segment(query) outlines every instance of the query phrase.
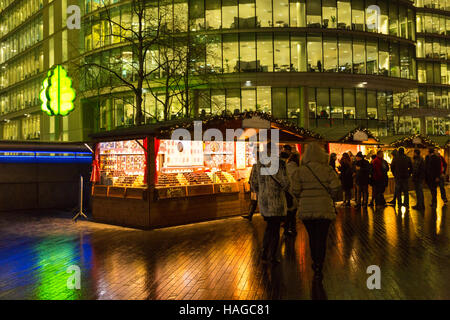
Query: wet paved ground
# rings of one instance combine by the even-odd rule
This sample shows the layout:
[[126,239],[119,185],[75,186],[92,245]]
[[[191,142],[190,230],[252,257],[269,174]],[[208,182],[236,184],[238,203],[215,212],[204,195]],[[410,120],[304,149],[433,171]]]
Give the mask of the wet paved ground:
[[[296,239],[283,240],[281,246],[281,264],[273,267],[261,264],[259,257],[265,223],[258,214],[251,223],[239,217],[178,227],[147,231],[112,226],[85,221],[73,223],[68,214],[0,213],[0,299],[312,299],[310,260],[307,235],[302,223],[298,221],[298,234]],[[339,208],[338,220],[333,224],[329,235],[323,287],[329,299],[450,299],[450,228],[448,220],[449,209],[440,202],[436,212],[427,207],[426,212],[395,212],[392,206],[380,211]],[[370,265],[378,265],[381,269],[381,290],[368,290],[366,284],[367,277],[366,268]],[[81,290],[68,290],[66,284],[69,275],[66,271],[67,267],[75,264],[81,267]],[[430,202],[428,192],[426,202]]]

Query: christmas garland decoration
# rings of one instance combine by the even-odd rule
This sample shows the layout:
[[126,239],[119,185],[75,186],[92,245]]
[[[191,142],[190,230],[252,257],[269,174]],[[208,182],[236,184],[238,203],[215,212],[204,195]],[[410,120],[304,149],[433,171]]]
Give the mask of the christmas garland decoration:
[[421,139],[422,142],[419,144],[425,147],[432,147],[439,148],[440,146],[435,142],[429,138],[425,136],[423,136],[419,134],[415,134],[415,135],[406,136],[406,137],[396,140],[389,145],[395,148],[401,147],[414,148],[418,145],[413,143],[413,139],[417,138]]
[[214,123],[223,124],[224,122],[247,119],[257,117],[275,124],[295,134],[297,134],[307,138],[313,138],[321,141],[324,138],[320,135],[309,130],[298,126],[294,123],[286,120],[278,119],[267,113],[256,111],[251,111],[249,112],[229,115],[215,115],[203,117],[197,119],[193,118],[182,118],[177,120],[174,124],[165,126],[163,125],[159,130],[161,135],[170,135],[175,130],[180,128],[188,130],[193,130],[194,126],[194,121],[202,121],[202,125],[209,126]]
[[361,127],[357,127],[359,128],[356,128],[350,132],[342,139],[340,140],[343,142],[354,142],[353,137],[356,132],[361,131],[365,133],[368,137],[373,139],[378,142],[380,142],[380,140],[371,133],[371,131],[366,128]]

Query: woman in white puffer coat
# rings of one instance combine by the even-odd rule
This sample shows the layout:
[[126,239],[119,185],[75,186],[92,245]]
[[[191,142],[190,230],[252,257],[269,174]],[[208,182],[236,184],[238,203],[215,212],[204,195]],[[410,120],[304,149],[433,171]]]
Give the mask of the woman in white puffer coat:
[[311,257],[313,261],[314,279],[322,281],[322,268],[325,257],[327,236],[330,222],[336,218],[333,196],[340,188],[341,184],[339,179],[336,173],[328,163],[328,155],[322,147],[316,143],[311,143],[306,145],[306,149],[301,159],[299,167],[294,174],[291,181],[291,190],[294,195],[299,198],[298,207],[298,215],[303,222],[307,230],[309,237]]

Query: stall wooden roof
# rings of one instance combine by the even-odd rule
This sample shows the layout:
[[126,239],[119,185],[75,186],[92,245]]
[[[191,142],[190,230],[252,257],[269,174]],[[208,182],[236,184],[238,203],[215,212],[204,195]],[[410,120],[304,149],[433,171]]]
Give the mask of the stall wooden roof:
[[[385,145],[395,148],[401,147],[410,148],[414,148],[416,147],[421,148],[440,147],[444,147],[448,140],[448,137],[444,136],[429,136],[417,134],[413,134],[411,135],[398,135],[385,137],[381,138],[381,142]],[[422,143],[418,144],[414,144],[413,141],[416,138],[421,138]]]
[[[368,129],[358,126],[339,126],[335,127],[319,127],[312,129],[316,132],[322,136],[326,141],[331,142],[339,143],[360,144],[380,144],[379,139],[372,134]],[[357,141],[353,140],[353,136],[357,131],[361,131],[367,134],[369,140],[365,141]]]
[[324,138],[321,135],[298,126],[291,121],[277,119],[267,113],[257,112],[247,112],[234,115],[218,116],[209,116],[201,118],[189,118],[179,119],[158,123],[124,128],[92,134],[89,136],[95,140],[111,140],[132,139],[142,138],[146,136],[154,136],[161,139],[170,139],[173,131],[177,129],[185,129],[191,132],[191,137],[194,129],[194,121],[202,121],[202,129],[203,133],[210,128],[218,129],[225,135],[226,129],[236,129],[243,128],[244,120],[262,120],[270,124],[270,128],[280,130],[280,142],[289,141],[294,141],[299,142],[320,140]]

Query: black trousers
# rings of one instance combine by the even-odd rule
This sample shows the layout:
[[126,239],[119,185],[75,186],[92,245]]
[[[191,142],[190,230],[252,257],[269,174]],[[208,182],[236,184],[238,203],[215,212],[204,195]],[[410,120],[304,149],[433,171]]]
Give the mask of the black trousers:
[[[407,179],[396,179],[395,181],[397,192],[397,201],[399,205],[403,204],[408,206],[409,204],[409,180]],[[404,196],[403,203],[402,200],[402,194]]]
[[275,216],[277,217],[264,217],[264,219],[267,223],[264,235],[263,242],[263,258],[270,259],[277,259],[277,253],[280,234],[280,226],[285,217]]
[[290,231],[288,230],[295,231],[296,231],[296,214],[297,210],[295,209],[291,210],[288,210],[287,213],[286,221],[284,225],[285,232],[286,231]]
[[368,185],[357,185],[357,197],[356,199],[357,205],[361,205],[367,206],[368,202]]
[[307,230],[309,238],[310,249],[311,253],[311,257],[313,261],[313,268],[317,268],[321,269],[325,258],[326,250],[327,237],[330,224],[331,221],[327,219],[318,219],[314,220],[302,220]]
[[373,186],[374,190],[375,202],[376,205],[385,205],[386,203],[385,199],[384,198],[384,193],[386,186],[384,182],[385,181],[376,181]]
[[435,206],[437,205],[437,190],[438,184],[436,182],[432,181],[428,181],[427,184],[430,190],[432,198],[432,205]]

